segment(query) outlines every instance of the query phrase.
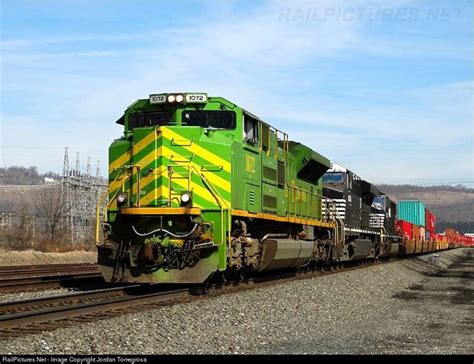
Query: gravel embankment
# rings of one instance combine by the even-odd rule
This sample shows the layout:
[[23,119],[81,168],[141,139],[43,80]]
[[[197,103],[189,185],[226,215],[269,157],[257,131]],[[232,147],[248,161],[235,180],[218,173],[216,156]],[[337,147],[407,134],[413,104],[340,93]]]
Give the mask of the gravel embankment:
[[[419,259],[412,259],[273,286],[209,298],[201,298],[194,302],[156,309],[18,338],[3,339],[0,343],[0,353],[85,354],[98,353],[129,354],[190,353],[422,353],[472,353],[472,281],[474,251],[466,249],[438,253],[441,267],[455,262],[447,272],[432,276],[440,269]],[[469,250],[470,260],[462,264],[455,261],[461,257],[467,257]]]
[[77,251],[58,253],[49,252],[47,253],[31,250],[21,251],[8,251],[2,250],[0,253],[0,266],[19,265],[57,264],[78,263],[97,263],[97,253],[88,251]]

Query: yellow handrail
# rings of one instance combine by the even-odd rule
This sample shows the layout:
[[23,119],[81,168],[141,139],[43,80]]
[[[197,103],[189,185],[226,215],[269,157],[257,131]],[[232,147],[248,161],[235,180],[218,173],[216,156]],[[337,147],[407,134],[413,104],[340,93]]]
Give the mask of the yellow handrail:
[[[107,188],[103,195],[99,197],[99,199],[96,206],[96,244],[98,244],[100,239],[99,238],[100,232],[99,234],[100,226],[100,207],[102,203],[103,203],[109,192],[108,187]],[[117,194],[119,190],[117,190],[115,194],[111,200],[106,205],[104,209],[105,222],[106,220],[107,222],[107,216],[106,211],[110,204]],[[115,183],[117,181],[118,177],[122,175],[124,167],[121,167],[119,172],[114,179],[111,184]]]
[[[230,230],[231,228],[231,224],[230,207],[227,203],[222,197],[205,175],[200,172],[194,165],[191,166],[204,182],[204,183],[211,193],[216,200],[221,210],[221,226],[224,227],[224,210],[226,210],[228,217],[227,221],[228,239],[228,244],[230,244],[231,234]],[[223,244],[225,241],[225,233],[223,228],[221,236]],[[224,204],[226,206],[225,209],[221,206]]]

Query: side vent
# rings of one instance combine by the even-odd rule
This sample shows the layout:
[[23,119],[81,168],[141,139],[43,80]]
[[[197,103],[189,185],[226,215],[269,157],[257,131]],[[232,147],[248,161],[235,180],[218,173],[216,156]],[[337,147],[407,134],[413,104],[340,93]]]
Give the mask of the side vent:
[[254,190],[250,190],[248,195],[248,199],[249,205],[255,205],[255,192]]
[[264,166],[263,169],[263,177],[273,181],[276,181],[277,179],[277,171],[273,169],[266,166]]
[[272,209],[276,209],[277,207],[277,201],[276,197],[267,195],[264,195],[263,198],[264,207]]

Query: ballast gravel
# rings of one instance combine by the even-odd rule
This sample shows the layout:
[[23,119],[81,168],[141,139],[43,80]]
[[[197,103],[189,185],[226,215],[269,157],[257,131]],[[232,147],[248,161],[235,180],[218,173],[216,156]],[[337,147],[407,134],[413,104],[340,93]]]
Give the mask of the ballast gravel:
[[153,354],[207,353],[318,354],[459,353],[474,353],[471,335],[473,331],[472,307],[474,249],[458,249],[439,253],[428,263],[428,257],[408,259],[375,266],[224,295],[200,298],[193,302],[133,313],[113,318],[16,338],[1,338],[0,354]]
[[75,293],[74,291],[68,289],[62,288],[56,289],[49,289],[41,291],[24,292],[12,293],[0,293],[0,304],[3,302],[9,302],[13,301],[30,299],[49,296],[54,296]]

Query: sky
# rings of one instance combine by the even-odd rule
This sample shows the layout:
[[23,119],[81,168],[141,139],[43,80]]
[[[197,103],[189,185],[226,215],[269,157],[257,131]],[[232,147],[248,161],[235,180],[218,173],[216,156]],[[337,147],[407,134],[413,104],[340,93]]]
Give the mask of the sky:
[[382,1],[364,0],[276,1],[214,0],[191,1],[115,0],[0,0],[0,64],[0,166],[35,165],[43,172],[61,172],[65,146],[73,163],[79,151],[83,169],[88,158],[101,161],[102,171],[106,173],[108,146],[123,130],[115,123],[129,104],[152,93],[199,91],[231,100],[289,135],[289,139],[305,143],[316,151],[373,183],[448,184],[474,185],[474,6],[472,0],[402,0]]

